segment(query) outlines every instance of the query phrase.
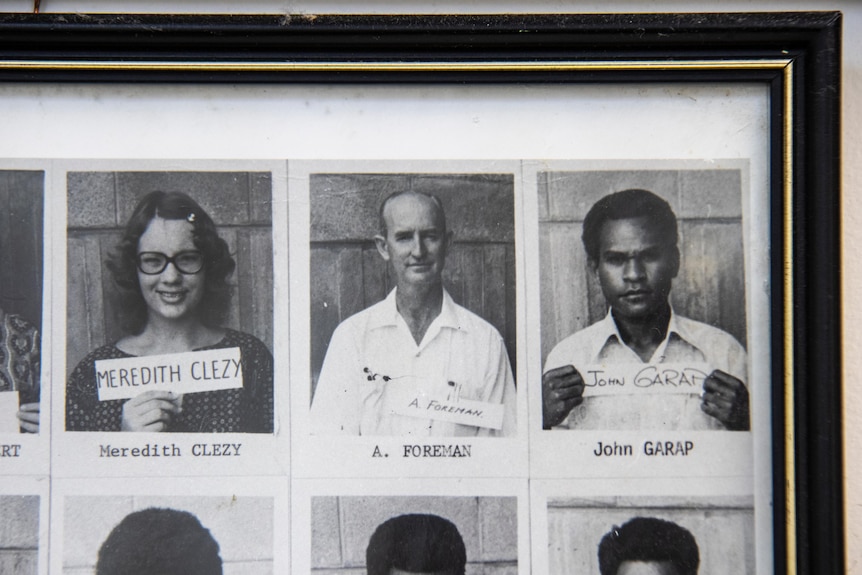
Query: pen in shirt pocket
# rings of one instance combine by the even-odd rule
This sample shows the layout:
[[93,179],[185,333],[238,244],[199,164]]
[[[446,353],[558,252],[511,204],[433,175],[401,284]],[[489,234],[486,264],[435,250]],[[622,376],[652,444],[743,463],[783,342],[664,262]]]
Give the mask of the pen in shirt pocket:
[[457,402],[461,400],[460,399],[462,389],[462,385],[457,383],[453,381],[448,381],[447,384],[451,389],[447,397],[449,401]]

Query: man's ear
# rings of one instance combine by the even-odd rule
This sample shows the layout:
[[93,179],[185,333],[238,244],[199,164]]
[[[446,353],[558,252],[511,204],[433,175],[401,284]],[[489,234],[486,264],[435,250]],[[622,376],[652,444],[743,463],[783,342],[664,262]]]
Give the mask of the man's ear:
[[597,275],[598,273],[598,266],[599,264],[597,259],[595,259],[588,257],[587,260],[588,266],[590,271],[593,275]]
[[680,266],[680,260],[681,256],[677,245],[674,245],[672,255],[672,278],[676,278],[678,274]]
[[453,242],[454,233],[451,231],[447,231],[446,236],[445,247],[446,245],[446,254],[448,255],[449,251]]
[[374,238],[375,245],[379,253],[384,260],[388,262],[390,259],[390,255],[388,249],[388,245],[386,240],[383,236],[379,235],[375,235]]

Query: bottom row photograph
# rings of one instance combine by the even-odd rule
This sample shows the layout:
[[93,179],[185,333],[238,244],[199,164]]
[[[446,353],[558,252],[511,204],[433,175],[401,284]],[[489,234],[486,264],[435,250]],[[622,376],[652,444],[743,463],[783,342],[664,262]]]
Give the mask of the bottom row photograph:
[[46,569],[45,530],[39,527],[44,511],[38,495],[0,495],[0,573],[86,575],[264,575],[289,572],[329,575],[469,574],[476,575],[508,575],[544,571],[554,575],[703,575],[723,573],[755,574],[755,535],[753,501],[749,496],[683,498],[678,496],[622,497],[549,497],[542,513],[529,516],[518,496],[391,496],[323,495],[310,497],[292,511],[304,514],[305,529],[298,529],[296,516],[291,524],[275,497],[246,494],[239,496],[137,495],[67,495],[49,513],[62,516],[53,521],[50,544],[52,571]]

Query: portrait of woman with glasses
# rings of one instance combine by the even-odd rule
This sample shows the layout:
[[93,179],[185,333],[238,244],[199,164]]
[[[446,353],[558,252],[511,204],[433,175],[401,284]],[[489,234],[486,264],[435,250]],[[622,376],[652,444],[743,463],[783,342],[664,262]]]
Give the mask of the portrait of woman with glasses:
[[[229,280],[237,266],[227,243],[219,234],[214,221],[198,203],[185,193],[154,191],[142,197],[127,222],[120,241],[110,253],[106,265],[120,298],[120,320],[125,335],[115,342],[97,348],[88,354],[71,373],[66,392],[66,429],[70,431],[221,432],[271,433],[273,428],[273,358],[266,345],[253,335],[224,327],[232,296]],[[130,399],[99,401],[95,362],[101,360],[159,355],[239,347],[241,356],[242,384],[240,388],[181,394],[168,391],[146,391]]]

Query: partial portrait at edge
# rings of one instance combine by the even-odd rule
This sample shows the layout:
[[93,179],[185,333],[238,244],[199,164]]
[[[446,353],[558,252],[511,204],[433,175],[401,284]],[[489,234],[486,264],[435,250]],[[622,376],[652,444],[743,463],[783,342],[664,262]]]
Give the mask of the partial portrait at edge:
[[38,433],[40,429],[41,367],[41,340],[43,277],[43,220],[44,172],[34,171],[2,170],[0,174],[0,270],[0,413],[0,433]]

